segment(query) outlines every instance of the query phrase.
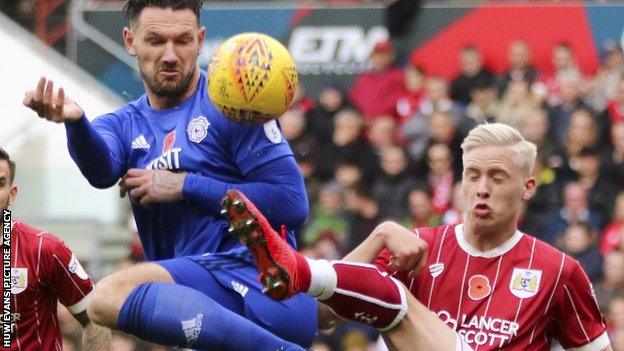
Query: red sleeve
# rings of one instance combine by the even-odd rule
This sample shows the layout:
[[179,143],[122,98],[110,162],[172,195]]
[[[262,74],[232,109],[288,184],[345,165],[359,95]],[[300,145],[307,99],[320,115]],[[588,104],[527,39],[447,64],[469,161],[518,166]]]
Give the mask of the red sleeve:
[[57,294],[60,302],[67,307],[72,314],[77,314],[86,310],[88,301],[87,297],[94,287],[93,282],[69,247],[62,240],[55,238],[46,238],[43,250],[46,270],[44,274],[47,283]]
[[563,283],[558,298],[558,302],[555,306],[556,319],[562,327],[557,330],[558,333],[557,338],[561,344],[565,349],[576,348],[586,351],[597,350],[601,350],[609,344],[609,340],[606,331],[605,322],[601,314],[593,292],[593,288],[587,276],[577,261],[572,261],[573,268],[571,272]]

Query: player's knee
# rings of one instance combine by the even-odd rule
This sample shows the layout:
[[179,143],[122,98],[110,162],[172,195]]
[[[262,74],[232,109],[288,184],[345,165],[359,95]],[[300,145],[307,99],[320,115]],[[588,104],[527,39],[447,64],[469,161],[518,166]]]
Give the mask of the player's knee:
[[91,321],[97,324],[105,326],[110,328],[114,328],[116,323],[116,314],[120,307],[114,306],[114,302],[116,301],[115,296],[120,290],[121,284],[115,274],[104,278],[98,283],[93,291],[91,300],[87,309],[87,313]]

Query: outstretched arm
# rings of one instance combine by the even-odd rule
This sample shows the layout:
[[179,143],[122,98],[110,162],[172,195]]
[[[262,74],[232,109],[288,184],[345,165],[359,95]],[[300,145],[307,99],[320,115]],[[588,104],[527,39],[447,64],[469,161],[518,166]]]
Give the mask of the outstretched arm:
[[65,124],[67,132],[69,153],[83,174],[92,185],[99,188],[104,188],[113,186],[123,171],[123,165],[112,157],[121,154],[120,150],[116,150],[120,145],[113,140],[109,141],[97,133],[86,118],[84,112],[77,103],[65,95],[65,91],[62,87],[55,91],[53,81],[41,76],[38,82],[37,87],[33,90],[26,92],[23,104],[37,113],[39,117],[53,122]]

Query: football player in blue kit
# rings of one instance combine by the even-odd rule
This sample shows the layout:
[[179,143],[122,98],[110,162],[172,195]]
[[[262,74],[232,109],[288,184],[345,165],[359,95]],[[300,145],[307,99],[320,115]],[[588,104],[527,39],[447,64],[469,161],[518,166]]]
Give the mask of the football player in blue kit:
[[[234,123],[219,113],[211,105],[207,92],[206,74],[200,70],[197,60],[205,38],[205,28],[198,25],[202,0],[128,0],[123,8],[130,24],[122,33],[128,53],[137,58],[146,94],[116,111],[88,121],[83,110],[50,80],[42,77],[34,90],[26,93],[24,104],[46,119],[65,124],[70,154],[88,181],[97,188],[107,188],[120,181],[121,191],[129,195],[144,249],[149,262],[112,274],[98,284],[87,313],[97,323],[159,344],[200,349],[237,350],[298,350],[311,344],[317,328],[316,302],[305,296],[297,296],[287,301],[277,302],[262,294],[256,270],[248,252],[235,238],[227,234],[228,222],[221,214],[221,200],[229,189],[240,189],[252,199],[273,224],[296,228],[302,225],[308,213],[306,189],[291,150],[274,120],[263,125]],[[287,232],[287,240],[295,246],[293,232]]]

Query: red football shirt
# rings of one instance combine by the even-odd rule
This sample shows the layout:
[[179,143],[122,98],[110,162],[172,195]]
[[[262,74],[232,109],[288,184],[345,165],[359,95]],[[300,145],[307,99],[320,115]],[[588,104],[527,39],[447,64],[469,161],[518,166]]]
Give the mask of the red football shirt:
[[[474,350],[493,350],[501,348],[517,350],[549,350],[551,339],[556,338],[564,348],[582,348],[586,350],[599,350],[609,344],[604,321],[596,302],[591,284],[578,262],[547,244],[519,231],[501,247],[485,252],[481,252],[470,246],[464,238],[462,225],[415,229],[416,233],[429,244],[430,250],[427,267],[417,276],[409,277],[403,272],[396,275],[410,290],[413,295],[458,333]],[[390,273],[388,265],[390,253],[385,249],[376,262],[379,269]]]
[[13,222],[11,234],[11,293],[12,331],[11,350],[25,351],[62,350],[62,343],[57,314],[57,301],[63,303],[73,315],[86,311],[88,297],[93,288],[93,283],[75,256],[62,240],[53,235],[28,226],[20,221]]

